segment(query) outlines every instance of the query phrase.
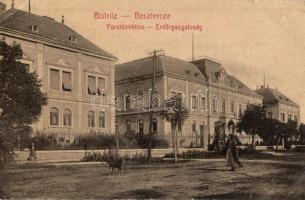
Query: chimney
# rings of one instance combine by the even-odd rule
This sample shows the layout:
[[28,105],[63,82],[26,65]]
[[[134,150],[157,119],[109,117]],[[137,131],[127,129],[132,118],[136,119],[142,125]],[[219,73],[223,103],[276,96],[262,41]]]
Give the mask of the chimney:
[[62,17],[62,24],[64,24],[64,14]]
[[11,9],[14,9],[14,0],[12,0]]
[[1,2],[0,3],[0,15],[2,15],[6,10],[6,4]]

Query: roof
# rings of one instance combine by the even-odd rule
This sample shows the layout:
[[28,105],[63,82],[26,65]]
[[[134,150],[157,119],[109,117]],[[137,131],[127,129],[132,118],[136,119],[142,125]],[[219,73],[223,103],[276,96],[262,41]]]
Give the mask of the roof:
[[298,104],[297,104],[286,96],[279,91],[278,90],[267,87],[262,87],[259,89],[255,90],[256,93],[263,96],[263,104],[275,104],[280,102],[281,103],[287,104],[289,105],[298,106]]
[[210,59],[204,58],[206,59],[201,59],[193,61],[191,62],[194,63],[196,65],[205,76],[210,81],[213,83],[218,83],[218,77],[217,77],[220,72],[223,71],[226,73],[227,80],[229,84],[229,87],[233,89],[237,89],[238,91],[247,93],[255,95],[258,95],[246,85],[242,82],[233,76],[229,75],[224,67],[218,62]]
[[[182,76],[199,80],[204,81],[206,80],[205,76],[201,73],[197,66],[193,64],[183,60],[168,56],[157,56],[156,61],[155,68],[156,74],[161,73],[168,73]],[[153,57],[148,57],[144,58],[121,64],[116,65],[116,81],[128,79],[137,76],[137,77],[142,76],[148,75],[153,73]]]
[[[63,23],[56,22],[54,19],[37,15],[31,13],[16,9],[10,9],[0,16],[0,28],[3,29],[3,28],[27,34],[35,38],[39,37],[44,39],[48,39],[49,41],[56,42],[74,49],[91,53],[110,59],[117,60],[117,58],[111,54],[103,50],[97,46]],[[35,24],[38,28],[38,32],[33,32],[31,28]],[[70,37],[75,37],[78,41],[74,43],[70,43]]]

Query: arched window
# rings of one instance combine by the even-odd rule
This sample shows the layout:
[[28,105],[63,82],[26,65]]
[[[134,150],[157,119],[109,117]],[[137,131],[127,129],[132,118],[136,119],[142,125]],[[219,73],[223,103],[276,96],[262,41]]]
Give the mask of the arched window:
[[63,125],[66,126],[72,126],[72,113],[70,109],[65,109],[63,113]]
[[202,94],[200,103],[201,105],[201,110],[206,110],[206,100],[205,95],[204,97]]
[[222,112],[225,113],[226,111],[226,102],[225,98],[222,98]]
[[234,100],[231,100],[230,105],[230,110],[233,114],[235,111],[235,104]]
[[196,132],[197,130],[196,125],[196,121],[193,121],[192,126],[192,132]]
[[214,112],[217,112],[218,107],[217,103],[218,105],[217,99],[218,98],[214,97],[212,103],[212,107]]
[[130,94],[126,94],[125,97],[125,110],[129,110],[131,107],[131,95]]
[[153,119],[152,122],[152,132],[157,132],[158,128],[158,124],[157,119]]
[[58,126],[59,124],[59,112],[57,108],[53,107],[52,107],[50,111],[50,125]]
[[100,112],[99,115],[99,128],[105,128],[105,113],[104,112]]
[[160,106],[160,99],[158,95],[154,94],[152,97],[152,108],[155,109],[159,108]]
[[88,114],[88,127],[95,127],[95,115],[93,111],[89,111]]
[[197,109],[197,96],[193,95],[191,99],[192,107],[192,109]]
[[141,118],[138,123],[138,132],[140,133],[144,133],[144,122]]
[[131,130],[131,122],[128,118],[126,121],[126,130],[129,131]]

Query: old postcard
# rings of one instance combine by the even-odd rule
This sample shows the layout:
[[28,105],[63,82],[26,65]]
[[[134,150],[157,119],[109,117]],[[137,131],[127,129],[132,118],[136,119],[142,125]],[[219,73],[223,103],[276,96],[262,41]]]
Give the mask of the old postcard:
[[89,0],[0,0],[0,199],[296,199],[305,199],[305,127],[304,121],[305,91],[305,2],[301,0],[154,0]]

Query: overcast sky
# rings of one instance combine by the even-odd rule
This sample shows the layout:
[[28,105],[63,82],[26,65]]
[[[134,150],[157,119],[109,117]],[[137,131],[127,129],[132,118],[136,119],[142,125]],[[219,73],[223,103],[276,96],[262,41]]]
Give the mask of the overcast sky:
[[[118,57],[120,63],[147,56],[153,49],[163,49],[167,55],[183,59],[190,60],[192,56],[191,40],[192,36],[191,32],[143,30],[139,31],[113,31],[105,29],[107,23],[115,24],[136,23],[152,27],[157,21],[142,20],[133,20],[132,16],[134,12],[170,13],[171,20],[158,21],[159,23],[180,24],[203,24],[203,32],[194,32],[195,57],[208,56],[221,61],[231,75],[232,73],[252,89],[263,83],[263,72],[266,71],[266,81],[269,86],[278,89],[301,106],[301,120],[305,119],[305,68],[305,1],[281,0],[192,0],[187,1],[175,0],[156,0],[152,1],[138,0],[129,1],[117,0],[31,0],[32,13],[49,16],[60,22],[62,14],[65,16],[65,23],[102,48]],[[117,13],[121,15],[130,15],[130,18],[122,18],[118,20],[97,20],[92,17],[95,11],[111,13]],[[24,10],[28,10],[28,0],[15,0],[15,7]],[[2,0],[10,8],[11,0]]]

